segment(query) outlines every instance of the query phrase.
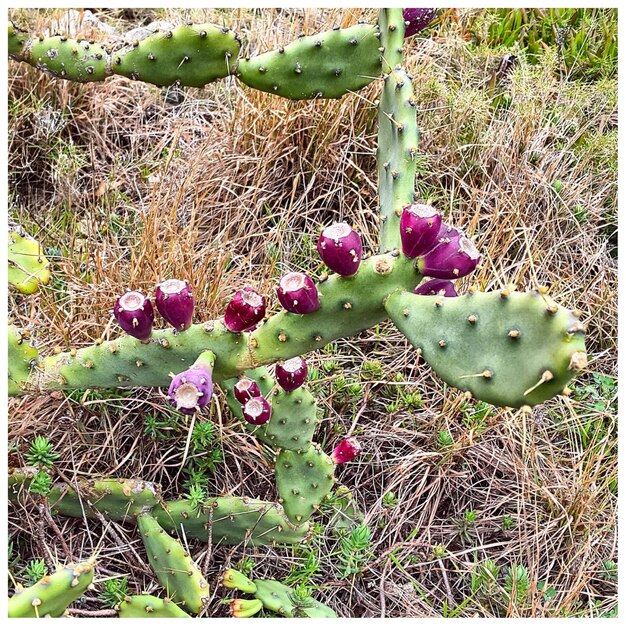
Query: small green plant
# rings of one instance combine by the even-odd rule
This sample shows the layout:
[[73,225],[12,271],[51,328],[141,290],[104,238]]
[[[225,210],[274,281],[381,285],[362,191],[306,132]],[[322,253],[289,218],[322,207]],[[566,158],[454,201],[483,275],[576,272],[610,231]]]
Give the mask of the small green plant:
[[370,528],[365,524],[360,524],[347,533],[341,538],[339,558],[340,568],[340,578],[346,578],[352,575],[359,575],[369,560],[374,556],[372,552],[372,533]]
[[601,577],[607,580],[612,581],[617,581],[618,575],[618,568],[617,564],[614,560],[610,559],[603,562],[601,572]]
[[128,596],[130,595],[127,587],[128,581],[127,576],[122,578],[112,578],[104,581],[102,590],[100,597],[105,607],[110,608],[114,608]]
[[303,548],[303,553],[302,557],[298,558],[298,564],[293,566],[289,574],[284,582],[288,585],[297,584],[309,584],[318,573],[321,567],[320,561],[314,552],[307,548]]
[[454,440],[451,434],[448,430],[442,430],[437,433],[436,440],[436,447],[441,450],[444,450],[453,446],[454,444]]
[[52,467],[55,461],[59,458],[58,454],[53,451],[53,446],[45,436],[37,436],[31,444],[28,452],[26,455],[27,462],[31,465],[42,467]]
[[187,498],[194,510],[202,510],[207,501],[207,494],[206,489],[197,484],[192,484],[189,488]]
[[166,418],[164,420],[159,413],[149,413],[144,416],[144,435],[155,441],[159,441],[167,439],[172,436],[175,428],[173,428],[171,420]]
[[361,367],[361,380],[369,380],[371,381],[376,380],[380,381],[383,377],[384,373],[383,366],[382,362],[376,360],[368,361],[364,361]]
[[234,569],[238,571],[247,576],[251,574],[255,565],[254,560],[248,557],[244,557],[234,565]]
[[[339,370],[340,366],[338,361],[334,359],[327,359],[322,364],[322,368],[326,374],[332,374]],[[311,374],[311,369],[308,373]]]
[[206,450],[214,444],[217,438],[214,424],[209,421],[196,422],[191,435],[191,445],[194,451]]
[[289,599],[293,605],[293,617],[299,617],[304,618],[309,617],[304,609],[311,608],[314,604],[312,594],[312,589],[304,583],[301,583],[293,589],[289,595]]
[[384,507],[388,508],[392,508],[398,505],[399,501],[395,495],[393,491],[389,491],[384,494],[382,502]]
[[438,560],[444,558],[448,553],[447,547],[442,544],[436,544],[432,549],[432,559]]
[[511,515],[506,514],[502,516],[501,521],[501,527],[504,532],[508,531],[515,527],[515,522],[512,517]]
[[30,582],[34,584],[41,580],[44,576],[48,574],[48,569],[43,559],[38,560],[31,560],[27,565],[24,570],[24,577]]
[[461,518],[456,520],[455,523],[458,529],[458,535],[464,543],[471,543],[475,537],[474,529],[477,521],[477,513],[473,510],[465,510]]
[[34,494],[40,495],[44,497],[48,495],[52,487],[52,479],[45,470],[40,470],[33,478],[31,484],[30,482],[29,491]]
[[530,578],[528,570],[524,565],[518,564],[513,564],[508,570],[506,576],[504,585],[503,596],[505,602],[511,602],[519,607],[525,603],[530,587]]

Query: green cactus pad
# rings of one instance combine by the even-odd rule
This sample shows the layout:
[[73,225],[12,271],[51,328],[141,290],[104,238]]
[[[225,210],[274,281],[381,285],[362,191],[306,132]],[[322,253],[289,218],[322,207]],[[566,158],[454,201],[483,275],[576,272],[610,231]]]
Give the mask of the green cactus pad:
[[240,59],[237,76],[248,86],[294,100],[321,98],[339,98],[349,92],[361,89],[381,74],[381,54],[377,28],[371,25],[359,24],[346,29],[331,30],[311,36],[304,36],[282,48],[247,59]]
[[380,8],[378,22],[380,33],[380,44],[384,48],[383,57],[383,72],[387,73],[402,63],[405,27],[401,8]]
[[[246,376],[255,379],[264,396],[271,401],[272,411],[270,420],[262,426],[256,426],[247,422],[243,419],[242,406],[234,396],[233,388],[238,379],[227,380],[222,386],[226,391],[228,404],[234,415],[241,419],[247,430],[267,444],[274,447],[295,450],[307,449],[311,444],[317,423],[317,413],[315,399],[308,389],[301,387],[291,392],[286,391],[272,384],[273,380],[266,368],[246,372]],[[275,391],[270,392],[273,386]]]
[[119,604],[119,618],[190,618],[191,616],[186,613],[169,598],[163,599],[150,595],[137,595],[133,596],[127,596],[124,601]]
[[448,384],[470,392],[475,398],[500,406],[518,407],[538,404],[560,393],[568,382],[586,363],[583,326],[572,312],[555,304],[550,298],[537,292],[520,293],[505,291],[485,293],[478,292],[460,297],[420,296],[409,293],[394,294],[388,299],[387,309],[396,326],[422,354],[425,359]]
[[87,589],[93,580],[94,572],[93,562],[89,561],[77,565],[71,564],[51,575],[45,576],[33,586],[26,588],[19,586],[12,597],[8,601],[8,618],[27,617],[59,617],[63,615],[70,604],[80,597]]
[[237,36],[232,30],[209,24],[182,25],[171,31],[157,33],[135,43],[132,47],[113,54],[111,66],[113,73],[161,86],[167,86],[175,84],[192,87],[201,87],[228,75],[234,70],[240,47]]
[[387,252],[400,247],[400,217],[405,206],[413,203],[416,167],[415,162],[418,148],[419,134],[416,118],[416,103],[411,79],[405,71],[398,67],[386,76],[379,106],[379,120],[377,158],[378,168],[378,183],[381,223],[380,240],[380,252]]
[[47,285],[50,279],[50,264],[43,254],[40,244],[34,239],[14,231],[9,231],[8,262],[8,276],[9,284],[24,294],[31,294],[37,291],[41,285]]
[[236,570],[229,569],[225,571],[222,580],[225,587],[232,589],[236,589],[243,592],[252,594],[256,592],[257,589],[256,584],[242,573]]
[[317,447],[311,446],[305,451],[282,450],[277,457],[275,466],[276,480],[279,498],[284,507],[285,513],[292,522],[299,524],[308,520],[331,490],[334,483],[334,475],[335,465],[332,460]]
[[31,41],[28,62],[39,69],[50,73],[57,77],[79,82],[88,82],[103,81],[110,73],[107,66],[108,54],[104,47],[99,44],[82,40],[77,40],[61,36],[35,38]]
[[8,29],[8,54],[13,58],[17,60],[23,60],[25,45],[28,40],[28,34],[25,32],[20,30],[13,24],[9,22]]
[[38,357],[38,353],[37,349],[31,346],[22,332],[15,325],[9,325],[7,330],[8,332],[8,391],[9,395],[17,395],[23,391],[23,387],[30,375],[33,364],[37,362]]
[[300,543],[308,536],[309,524],[293,525],[285,516],[282,506],[276,503],[230,496],[211,498],[202,510],[195,510],[187,500],[181,500],[167,503],[153,510],[153,514],[161,526],[169,531],[184,532],[184,536],[206,541],[208,535],[209,519],[211,515],[211,536],[214,544],[231,545],[243,544],[252,546],[259,545],[291,544]]
[[254,596],[262,602],[265,609],[272,611],[286,617],[331,618],[337,618],[336,613],[329,607],[322,603],[311,598],[306,601],[306,604],[299,609],[300,613],[296,615],[296,608],[292,599],[293,589],[275,580],[253,580],[257,588]]
[[168,534],[151,514],[140,514],[137,519],[138,526],[150,564],[160,583],[175,603],[181,605],[187,610],[193,613],[198,613],[202,610],[209,598],[209,587],[201,572],[179,541]]

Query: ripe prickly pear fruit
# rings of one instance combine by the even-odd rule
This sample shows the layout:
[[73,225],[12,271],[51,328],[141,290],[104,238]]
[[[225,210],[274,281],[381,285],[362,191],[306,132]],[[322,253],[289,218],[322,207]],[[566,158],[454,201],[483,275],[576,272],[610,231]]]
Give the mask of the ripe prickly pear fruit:
[[229,569],[224,572],[223,579],[223,585],[228,588],[232,589],[236,589],[243,592],[253,594],[256,592],[257,588],[256,584],[242,573],[236,570]]
[[232,617],[243,618],[251,617],[260,611],[264,607],[261,601],[257,599],[248,600],[244,599],[236,599],[231,601],[230,608],[230,613]]
[[205,351],[198,358],[192,367],[174,376],[169,388],[168,393],[171,402],[177,409],[186,414],[191,414],[207,406],[212,396],[213,390],[212,374],[215,357],[211,351]]
[[281,363],[277,363],[275,369],[276,379],[278,383],[284,390],[289,392],[294,390],[301,386],[306,379],[308,371],[308,367],[304,359],[298,356]]
[[317,248],[319,254],[324,263],[333,271],[344,276],[349,276],[356,273],[360,264],[362,256],[362,245],[360,235],[346,223],[336,223],[323,230],[318,241]]
[[194,299],[189,284],[185,281],[175,279],[171,279],[158,284],[155,291],[155,301],[157,309],[163,318],[170,324],[179,330],[185,330],[191,326],[194,306]]
[[243,406],[243,417],[248,423],[256,425],[261,425],[269,421],[271,414],[271,406],[267,400],[261,396],[248,399]]
[[142,341],[147,341],[151,336],[154,319],[154,313],[152,304],[148,298],[141,293],[136,291],[128,291],[117,299],[114,308],[114,315],[122,329],[132,336]]
[[346,437],[338,444],[330,455],[335,464],[337,465],[354,460],[361,452],[361,446],[355,437]]
[[266,311],[266,299],[255,290],[249,287],[245,287],[237,292],[226,308],[224,322],[226,327],[233,332],[239,332],[251,329],[259,322],[263,319]]
[[257,383],[253,380],[247,377],[242,377],[233,387],[235,397],[241,404],[245,404],[249,399],[261,396],[261,391]]
[[433,248],[437,243],[442,222],[441,216],[434,208],[427,205],[419,204],[414,204],[404,207],[400,222],[400,231],[403,253],[410,258],[415,258],[423,255]]
[[451,281],[439,279],[434,279],[426,282],[414,289],[414,293],[418,295],[441,295],[445,297],[454,297],[458,296],[453,283]]
[[305,314],[311,313],[319,309],[320,304],[317,289],[312,279],[303,273],[297,272],[291,272],[281,278],[277,292],[278,298],[282,306],[288,311],[292,313]]
[[402,15],[406,25],[405,32],[405,37],[411,36],[425,29],[433,20],[437,14],[437,8],[406,8],[402,10]]
[[417,268],[424,276],[442,279],[454,279],[463,277],[472,272],[476,267],[481,257],[475,245],[462,233],[456,229],[443,224],[438,236],[439,242],[434,248],[418,259]]

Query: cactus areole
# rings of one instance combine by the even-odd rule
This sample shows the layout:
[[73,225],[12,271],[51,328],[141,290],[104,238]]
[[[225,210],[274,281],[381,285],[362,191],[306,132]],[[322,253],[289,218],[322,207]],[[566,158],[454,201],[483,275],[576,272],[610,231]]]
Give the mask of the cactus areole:
[[312,279],[305,274],[297,272],[292,272],[287,274],[281,279],[277,293],[279,301],[286,310],[293,313],[304,314],[311,313],[319,309],[320,305],[317,289]]
[[350,276],[357,272],[362,256],[362,245],[360,236],[346,223],[336,223],[323,230],[318,241],[317,250],[324,263],[333,271],[341,275]]
[[154,313],[152,304],[148,298],[141,293],[136,291],[129,291],[117,299],[114,308],[114,315],[122,329],[130,335],[140,340],[145,341],[149,339],[151,335],[154,318]]
[[155,290],[155,302],[158,310],[162,317],[170,324],[179,330],[186,330],[191,326],[194,306],[194,299],[190,288],[187,282],[175,279],[171,279],[158,284]]

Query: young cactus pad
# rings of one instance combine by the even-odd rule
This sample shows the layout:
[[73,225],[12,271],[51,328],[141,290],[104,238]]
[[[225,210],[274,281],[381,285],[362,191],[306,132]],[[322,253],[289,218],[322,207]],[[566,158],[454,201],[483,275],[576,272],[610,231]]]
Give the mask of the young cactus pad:
[[538,404],[562,392],[567,383],[586,363],[583,325],[571,311],[557,305],[543,293],[537,291],[522,293],[504,290],[490,293],[477,292],[454,298],[438,296],[421,296],[410,293],[394,293],[387,301],[387,310],[394,323],[433,368],[448,384],[470,392],[476,398],[498,406],[518,407]]
[[80,597],[87,589],[93,580],[94,568],[92,561],[87,561],[77,565],[71,564],[51,575],[45,576],[33,586],[26,588],[19,586],[12,597],[8,601],[8,618],[27,617],[59,617],[63,615],[70,604]]
[[160,583],[174,601],[192,613],[199,613],[209,598],[209,587],[201,572],[179,541],[169,535],[150,514],[140,514],[137,519],[139,529],[150,564]]
[[303,606],[298,608],[292,599],[293,589],[275,580],[265,580],[257,579],[253,581],[257,588],[254,596],[262,602],[265,609],[272,611],[286,617],[331,618],[337,618],[336,614],[331,608],[316,600],[308,598]]
[[9,395],[17,395],[22,392],[24,384],[30,376],[33,364],[37,362],[38,354],[38,350],[29,344],[28,339],[23,332],[13,325],[9,325],[7,330],[8,342],[8,391]]
[[318,98],[339,98],[349,92],[359,90],[381,74],[381,57],[377,27],[364,24],[359,24],[345,29],[336,29],[309,36],[303,36],[283,48],[239,61],[238,76],[247,86],[295,100]]
[[151,595],[142,595],[128,596],[120,603],[118,617],[123,618],[190,618],[190,616],[179,607],[169,598],[162,599]]
[[50,264],[43,254],[39,242],[32,238],[14,231],[9,231],[8,262],[8,276],[9,284],[24,294],[31,294],[37,291],[40,285],[47,285],[50,278]]
[[334,483],[334,470],[335,466],[332,460],[318,448],[311,445],[307,450],[303,451],[282,450],[277,457],[275,466],[276,480],[279,498],[283,505],[287,516],[292,522],[299,524],[308,520],[331,490]]
[[136,41],[130,49],[125,49],[112,55],[112,71],[116,74],[162,86],[168,86],[176,83],[182,86],[201,87],[217,79],[228,76],[235,68],[240,46],[238,38],[232,30],[210,24],[180,25],[172,31],[159,32],[149,36],[140,42]]

